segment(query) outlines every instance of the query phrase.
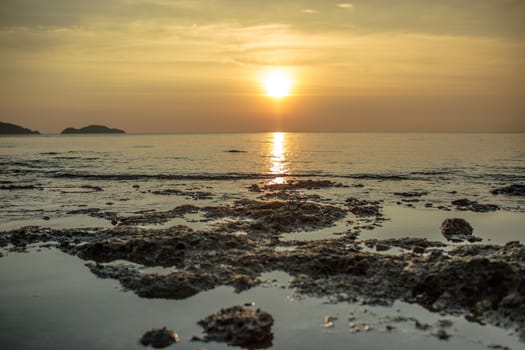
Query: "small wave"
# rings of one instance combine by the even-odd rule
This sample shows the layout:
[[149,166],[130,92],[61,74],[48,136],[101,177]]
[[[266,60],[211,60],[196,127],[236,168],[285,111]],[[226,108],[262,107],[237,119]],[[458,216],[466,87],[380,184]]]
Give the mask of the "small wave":
[[412,175],[427,175],[431,176],[438,175],[447,175],[451,173],[450,171],[446,170],[430,170],[428,171],[416,171],[409,173]]
[[481,177],[479,178],[486,178],[504,183],[508,182],[509,183],[525,182],[525,173],[524,175],[516,174],[483,174],[479,176]]
[[52,177],[59,178],[84,179],[87,180],[114,180],[118,181],[147,180],[198,180],[221,181],[260,179],[272,179],[276,177],[297,178],[310,178],[314,177],[333,178],[344,178],[368,180],[385,180],[392,181],[415,180],[426,180],[425,178],[402,174],[349,174],[345,175],[324,173],[320,172],[310,173],[292,173],[280,174],[258,173],[236,173],[214,174],[100,174],[78,173],[69,173],[59,172],[51,175]]
[[342,177],[347,178],[367,180],[383,180],[394,181],[415,180],[426,180],[425,178],[417,177],[409,175],[401,174],[349,174],[351,175],[341,176]]
[[5,160],[0,161],[0,167],[5,168],[3,169],[14,168],[18,168],[16,167],[25,168],[36,169],[47,168],[50,164],[48,160],[44,160],[36,159],[38,160],[17,161],[13,161]]
[[230,174],[154,174],[97,174],[75,173],[56,173],[51,176],[58,178],[84,179],[89,180],[115,180],[119,181],[128,180],[126,181],[135,180],[211,180],[231,180],[254,179],[266,179],[273,178],[277,175],[269,174],[242,174],[238,173]]
[[53,157],[53,159],[58,160],[74,160],[81,159],[81,157],[67,156],[60,156],[56,157]]

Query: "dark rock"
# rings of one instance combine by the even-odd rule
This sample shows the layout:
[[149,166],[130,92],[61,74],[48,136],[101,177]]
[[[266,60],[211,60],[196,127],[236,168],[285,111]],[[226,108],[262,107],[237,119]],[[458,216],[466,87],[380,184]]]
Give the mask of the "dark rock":
[[439,320],[438,323],[439,327],[442,328],[449,328],[453,326],[453,322],[449,320]]
[[450,336],[444,329],[440,329],[434,334],[432,334],[438,338],[438,339],[443,340],[447,340],[451,337]]
[[236,292],[238,292],[246,290],[251,288],[257,284],[254,280],[253,278],[248,275],[244,274],[233,274],[231,278],[231,283],[235,288]]
[[490,192],[495,195],[499,194],[503,194],[513,196],[525,196],[525,185],[521,184],[514,184],[500,188],[495,189]]
[[338,220],[342,219],[346,214],[345,210],[335,206],[301,201],[297,200],[285,201],[264,201],[241,200],[234,202],[233,206],[208,207],[204,209],[206,217],[215,219],[225,217],[231,217],[240,219],[240,220],[227,223],[222,226],[222,230],[233,231],[243,230],[259,234],[276,235],[286,232],[301,231],[308,231],[330,226]]
[[428,324],[424,323],[422,323],[418,320],[416,319],[414,320],[415,324],[415,328],[420,330],[425,331],[431,328],[432,328],[432,326]]
[[359,199],[352,197],[345,200],[346,204],[349,208],[350,212],[359,217],[367,217],[369,216],[382,217],[380,202],[376,201],[359,200]]
[[102,218],[110,220],[116,217],[115,213],[107,212],[102,211],[100,208],[82,208],[80,209],[76,209],[66,212],[66,214],[75,215],[88,215],[92,217],[95,217]]
[[446,309],[456,310],[465,308],[479,312],[486,312],[496,309],[506,296],[512,294],[517,287],[523,282],[523,277],[519,277],[519,272],[509,265],[505,263],[494,261],[484,258],[475,258],[465,261],[452,261],[446,264],[441,263],[435,264],[425,273],[425,277],[413,288],[413,295],[417,297],[418,303],[432,310],[438,311]]
[[411,198],[412,197],[420,197],[426,195],[428,195],[428,192],[421,192],[413,191],[410,191],[406,192],[394,192],[394,195],[398,196]]
[[452,205],[461,206],[468,206],[476,202],[463,198],[465,199],[460,199],[452,201],[451,203]]
[[173,195],[182,196],[196,200],[212,199],[214,195],[210,192],[192,191],[184,191],[176,189],[163,189],[165,190],[160,190],[152,191],[153,194],[162,195]]
[[455,205],[457,210],[469,210],[475,212],[489,212],[499,210],[499,206],[492,204],[481,204],[476,201],[469,200],[469,199],[464,198],[462,199],[455,200],[450,203],[453,205]]
[[492,204],[485,204],[475,203],[470,207],[473,212],[489,212],[496,211],[500,209],[499,206]]
[[[154,211],[142,213],[136,213],[141,215],[135,215],[124,217],[118,217],[118,220],[124,225],[152,224],[159,224],[164,223],[173,218],[181,217],[187,214],[191,213],[195,213],[199,211],[198,207],[191,205],[182,205],[167,211]],[[97,216],[103,214],[99,212],[101,211],[88,215]],[[111,213],[105,213],[104,217],[106,218],[108,214],[111,214],[111,217],[114,217],[115,215]]]
[[125,133],[125,131],[120,129],[110,128],[107,127],[102,125],[90,125],[79,129],[71,128],[67,128],[65,129],[60,133],[65,134],[121,134]]
[[260,187],[256,184],[253,184],[249,186],[248,189],[251,192],[260,192],[262,191]]
[[194,295],[201,291],[210,289],[216,286],[217,279],[213,276],[208,274],[199,274],[180,271],[168,275],[148,274],[144,275],[139,278],[127,280],[121,280],[124,287],[133,291],[138,295],[142,297],[149,298],[180,299],[185,299]]
[[10,135],[31,134],[41,134],[37,131],[33,131],[29,129],[13,124],[8,123],[0,122],[0,135]]
[[420,202],[420,199],[416,198],[412,198],[408,199],[402,199],[401,201],[404,203],[415,203]]
[[[345,234],[331,239],[309,242],[279,242],[262,230],[245,236],[229,235],[214,228],[212,232],[197,232],[183,226],[162,230],[143,229],[119,225],[110,229],[67,229],[57,230],[38,227],[29,227],[3,232],[0,236],[0,247],[12,246],[18,251],[23,251],[31,244],[41,242],[58,242],[58,249],[98,263],[87,263],[90,270],[101,278],[111,278],[119,281],[123,288],[130,290],[143,297],[181,299],[218,286],[231,285],[239,291],[257,284],[259,274],[272,271],[284,271],[292,277],[291,287],[301,294],[322,297],[334,302],[347,301],[389,306],[397,300],[419,304],[432,311],[455,315],[463,314],[469,321],[489,323],[496,326],[515,329],[525,340],[525,246],[517,242],[509,242],[503,246],[472,244],[457,245],[443,251],[444,243],[415,238],[402,238],[356,242]],[[258,216],[252,212],[262,210],[265,218],[274,210],[283,207],[283,203],[249,201],[232,206],[213,207],[217,212],[238,213],[238,218],[252,223]],[[373,248],[378,244],[406,249],[398,254],[381,254],[359,250],[363,243]],[[144,273],[143,269],[134,265],[114,261],[123,260],[145,265],[170,268],[160,274]],[[434,329],[445,328],[447,324],[441,323]],[[423,255],[417,253],[420,249],[428,252]]]
[[[117,260],[125,260],[149,266],[182,266],[182,262],[191,258],[195,258],[197,264],[204,257],[208,258],[215,257],[223,262],[231,260],[231,258],[225,259],[225,254],[239,254],[254,247],[254,243],[245,237],[227,234],[219,235],[214,233],[202,232],[197,233],[188,228],[182,227],[175,227],[168,230],[164,235],[160,233],[139,237],[130,236],[92,242],[88,242],[75,248],[75,253],[84,259],[94,260],[99,263],[109,262]],[[207,257],[208,253],[212,257]]]
[[362,241],[366,244],[372,246],[379,244],[387,245],[391,247],[396,247],[409,250],[413,250],[421,248],[425,249],[428,248],[441,248],[447,246],[444,243],[435,241],[428,241],[427,239],[421,238],[406,237],[404,238],[394,238],[390,239],[378,240],[373,239]]
[[82,187],[80,188],[92,190],[94,192],[100,192],[104,190],[102,188],[98,186],[87,185],[83,185],[79,187]]
[[448,218],[441,224],[440,228],[441,232],[446,239],[450,241],[457,242],[467,241],[472,242],[482,240],[472,235],[474,230],[471,225],[465,220],[461,218]]
[[208,316],[197,323],[203,327],[206,334],[206,341],[212,341],[225,342],[231,345],[236,345],[252,349],[265,348],[272,346],[273,335],[271,331],[271,327],[274,321],[272,316],[268,313],[259,309],[255,311],[239,306],[233,306]]
[[307,194],[301,191],[290,191],[283,190],[279,191],[273,192],[268,192],[257,198],[266,201],[274,200],[289,201],[302,201],[321,202],[322,198],[316,194]]
[[417,254],[423,254],[425,252],[425,248],[421,246],[416,246],[413,248],[413,252]]
[[32,185],[0,185],[0,190],[23,190],[36,189],[40,189],[42,188]]
[[279,191],[288,190],[295,190],[304,189],[308,190],[325,188],[334,187],[347,187],[340,183],[336,183],[328,180],[314,180],[308,179],[310,180],[294,180],[284,183],[264,185],[265,190]]
[[140,340],[140,343],[145,346],[151,346],[154,348],[164,348],[170,346],[170,345],[179,341],[179,337],[178,334],[171,330],[168,330],[165,326],[161,329],[153,329],[145,333]]
[[391,249],[391,247],[387,245],[379,243],[375,245],[375,250],[378,251],[386,251],[390,249]]
[[202,291],[210,289],[214,287],[218,284],[218,276],[203,272],[199,273],[186,271],[178,271],[166,275],[152,274],[143,274],[133,269],[126,266],[116,265],[104,265],[88,263],[86,264],[93,273],[101,278],[110,278],[118,280],[125,289],[135,292],[138,296],[146,298],[185,299],[197,294]]

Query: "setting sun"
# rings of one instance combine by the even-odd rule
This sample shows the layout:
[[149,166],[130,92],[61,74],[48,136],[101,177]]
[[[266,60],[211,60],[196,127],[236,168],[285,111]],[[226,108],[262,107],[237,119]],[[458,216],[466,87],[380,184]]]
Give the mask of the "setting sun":
[[264,87],[268,96],[278,99],[289,95],[292,85],[292,80],[289,74],[285,72],[281,71],[272,71],[264,76],[263,81]]

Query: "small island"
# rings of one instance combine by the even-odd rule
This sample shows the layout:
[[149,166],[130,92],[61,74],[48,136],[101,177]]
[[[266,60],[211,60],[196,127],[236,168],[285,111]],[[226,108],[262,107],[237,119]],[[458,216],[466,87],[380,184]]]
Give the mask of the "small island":
[[0,122],[0,135],[20,135],[37,134],[41,134],[37,131],[34,131],[17,125],[8,123]]
[[62,131],[61,134],[121,134],[125,133],[125,131],[120,129],[113,128],[109,128],[105,126],[101,125],[90,125],[79,129],[73,128],[67,128]]

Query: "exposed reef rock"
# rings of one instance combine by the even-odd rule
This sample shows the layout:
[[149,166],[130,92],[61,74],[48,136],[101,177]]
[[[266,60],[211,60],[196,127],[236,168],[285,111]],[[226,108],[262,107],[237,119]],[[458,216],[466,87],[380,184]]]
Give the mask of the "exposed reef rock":
[[426,277],[415,285],[412,292],[418,303],[429,309],[438,311],[445,309],[451,310],[458,309],[466,309],[475,312],[480,308],[489,311],[497,308],[504,298],[514,299],[516,290],[524,280],[515,275],[518,271],[510,265],[500,262],[492,262],[485,258],[477,257],[464,261],[439,262],[433,265],[429,270],[425,271]]
[[120,129],[113,128],[109,128],[105,126],[101,125],[90,125],[79,129],[71,128],[67,128],[65,129],[60,133],[65,134],[121,134],[125,133],[125,131]]
[[380,201],[374,201],[360,200],[356,198],[353,197],[346,199],[346,204],[349,208],[350,212],[359,217],[369,217],[371,216],[379,218],[382,217]]
[[24,185],[9,184],[5,185],[0,185],[0,190],[10,190],[8,191],[15,190],[31,190],[35,189],[42,190],[42,187],[33,185]]
[[464,198],[462,199],[455,200],[450,203],[453,205],[455,205],[457,210],[467,210],[475,212],[488,212],[500,210],[498,206],[493,204],[481,204],[476,201],[469,200],[469,199]]
[[37,131],[33,131],[29,129],[13,124],[9,123],[0,122],[0,135],[14,135],[35,134],[41,134]]
[[284,183],[272,183],[261,186],[254,184],[248,187],[249,192],[256,192],[258,193],[263,192],[265,193],[257,198],[267,201],[266,200],[280,199],[278,200],[288,201],[292,200],[297,201],[312,201],[317,202],[321,201],[321,197],[317,194],[308,194],[301,190],[312,190],[333,187],[348,187],[348,186],[338,183],[326,180],[313,180],[310,179],[306,180],[290,180]]
[[500,188],[495,189],[490,192],[495,195],[499,194],[503,194],[513,196],[525,196],[525,185],[521,184],[514,184]]
[[375,247],[379,244],[384,245],[390,247],[394,247],[401,248],[407,250],[418,251],[424,250],[431,248],[442,248],[447,246],[441,242],[429,241],[426,239],[407,237],[403,238],[394,238],[381,240],[373,239],[362,241],[364,244],[370,247]]
[[[70,229],[58,230],[30,227],[0,233],[0,246],[22,252],[29,244],[43,242],[47,245],[54,244],[63,251],[91,261],[88,266],[97,276],[118,280],[123,288],[147,298],[183,299],[218,286],[232,286],[238,293],[259,284],[262,272],[283,271],[292,277],[290,284],[299,294],[327,297],[332,301],[345,301],[384,305],[390,305],[397,300],[420,304],[431,311],[437,311],[443,314],[465,315],[467,319],[515,329],[525,340],[525,246],[515,241],[502,246],[462,244],[444,247],[443,243],[414,238],[359,241],[344,235],[329,240],[281,242],[277,239],[282,232],[276,230],[270,240],[266,234],[245,235],[227,234],[222,231],[200,232],[181,226],[163,230],[148,230],[122,226],[112,229]],[[263,204],[255,200],[240,206],[239,221],[258,216],[252,213]],[[393,253],[364,251],[363,245],[401,248]],[[244,339],[259,339],[259,335],[252,337],[236,335],[231,344],[244,343]],[[235,211],[236,206],[221,206],[219,211]],[[469,226],[462,222],[463,233],[468,239]],[[148,272],[148,267],[155,267],[155,273]],[[244,334],[241,326],[232,326]],[[236,313],[227,312],[220,317]],[[269,207],[277,204],[270,202]]]
[[208,218],[215,218],[213,219],[228,217],[240,219],[239,220],[226,223],[223,228],[231,231],[242,230],[254,232],[265,235],[275,235],[280,233],[296,231],[308,231],[333,225],[336,221],[341,219],[346,216],[346,210],[335,206],[302,201],[266,201],[238,200],[232,205],[204,208],[205,214]]
[[292,180],[288,182],[284,183],[269,184],[262,187],[266,190],[277,191],[288,190],[292,190],[307,189],[305,190],[317,189],[333,187],[348,187],[340,183],[336,183],[328,180],[314,180],[308,179],[310,180]]
[[153,329],[145,333],[140,339],[140,343],[145,346],[151,346],[154,348],[164,348],[170,346],[170,345],[179,341],[179,335],[173,331],[164,327],[161,329]]
[[114,238],[94,241],[70,248],[68,250],[86,260],[93,260],[98,263],[110,262],[117,260],[125,260],[148,266],[171,266],[184,267],[186,262],[190,260],[199,261],[203,264],[207,263],[211,264],[231,262],[233,258],[232,254],[239,255],[243,252],[254,249],[256,243],[245,236],[218,234],[206,232],[195,232],[188,228],[181,226],[167,230],[150,232],[144,231],[142,233],[138,232],[134,235],[118,235]]
[[269,348],[272,344],[273,336],[271,329],[274,321],[272,316],[267,312],[258,309],[254,311],[240,306],[233,306],[208,316],[197,323],[204,328],[206,335],[205,340],[210,341],[225,342],[230,345],[240,346],[251,349]]
[[182,196],[191,199],[197,200],[212,199],[214,195],[210,192],[196,191],[184,191],[176,189],[164,189],[162,190],[158,190],[152,191],[153,194],[162,195],[171,195]]
[[116,213],[102,210],[99,208],[84,208],[71,210],[66,213],[68,214],[83,214],[99,218],[115,221],[122,225],[158,224],[164,223],[171,219],[181,217],[190,213],[195,213],[199,211],[198,207],[191,205],[182,205],[166,211],[156,211],[138,212],[134,215],[128,216],[121,216]]
[[219,279],[215,274],[207,273],[198,273],[186,271],[178,271],[166,275],[152,274],[142,274],[136,270],[126,266],[118,265],[114,266],[110,265],[100,265],[88,263],[87,265],[94,274],[101,278],[110,278],[118,280],[125,289],[131,290],[141,297],[148,298],[181,299],[185,299],[194,295],[202,291],[210,289],[218,285]]
[[473,233],[473,229],[471,225],[465,220],[461,218],[448,218],[441,224],[440,228],[441,232],[446,239],[453,242],[458,242],[467,241],[471,242],[480,241],[481,239],[472,235]]
[[408,192],[394,192],[394,195],[404,197],[410,198],[415,197],[419,197],[423,196],[428,195],[428,192],[424,192],[410,191]]

